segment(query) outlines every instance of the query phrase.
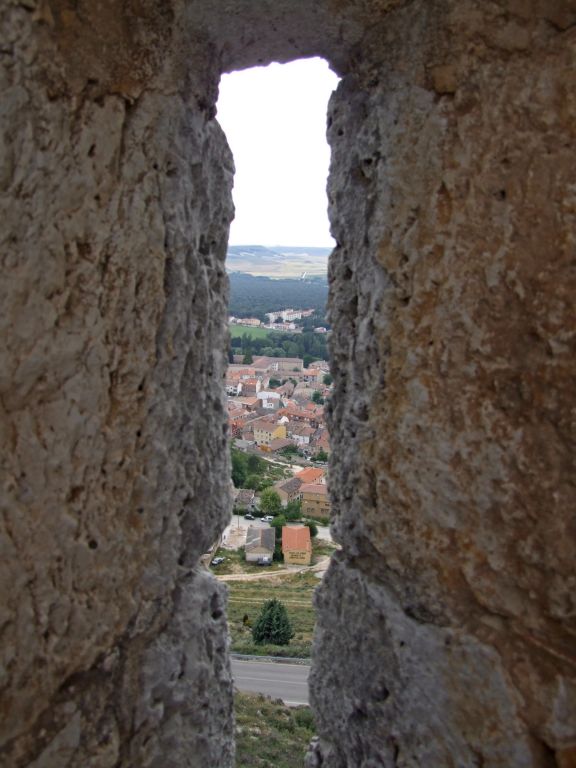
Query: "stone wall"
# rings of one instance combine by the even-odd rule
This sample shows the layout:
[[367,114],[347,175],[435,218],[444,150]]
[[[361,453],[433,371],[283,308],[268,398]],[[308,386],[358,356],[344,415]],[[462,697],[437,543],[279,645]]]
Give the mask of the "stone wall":
[[116,3],[71,5],[27,2],[2,5],[2,111],[4,134],[1,190],[3,275],[0,300],[3,344],[1,354],[2,496],[2,656],[0,765],[42,768],[132,766],[231,765],[232,704],[223,590],[197,566],[199,556],[213,543],[229,515],[224,405],[220,385],[224,373],[227,287],[224,262],[231,207],[232,158],[209,105],[214,101],[219,74],[204,49],[178,38],[174,18],[160,14],[136,15],[136,3],[123,18]]
[[576,98],[574,92],[575,12],[566,3],[414,3],[387,16],[386,27],[372,30],[355,74],[344,79],[329,108],[329,136],[333,153],[329,192],[333,230],[339,244],[331,262],[332,351],[336,388],[331,404],[330,426],[334,447],[331,489],[336,509],[335,529],[343,546],[318,594],[319,623],[312,688],[322,738],[309,766],[563,766],[576,765],[574,447],[574,267]]
[[225,243],[231,216],[232,159],[214,116],[219,71],[314,54],[324,55],[344,78],[329,109],[329,138],[334,151],[328,197],[337,247],[331,265],[332,354],[337,384],[329,411],[335,451],[331,471],[335,532],[343,546],[318,594],[319,620],[311,688],[320,737],[308,757],[309,766],[534,766],[568,768],[576,764],[574,617],[574,308],[574,63],[576,8],[573,0],[340,0],[126,1],[11,0],[0,7],[2,68],[0,201],[2,250],[0,384],[2,509],[0,707],[0,764],[20,768],[232,766],[231,680],[226,657],[225,595],[197,563],[228,516],[228,470],[222,393],[226,323]]

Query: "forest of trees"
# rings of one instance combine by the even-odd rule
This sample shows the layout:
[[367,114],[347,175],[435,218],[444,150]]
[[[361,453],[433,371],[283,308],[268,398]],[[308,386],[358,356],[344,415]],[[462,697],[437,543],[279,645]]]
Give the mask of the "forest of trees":
[[235,354],[242,354],[244,358],[243,362],[249,364],[253,361],[253,357],[263,355],[271,357],[295,357],[304,359],[304,366],[308,367],[315,360],[328,360],[328,355],[326,335],[306,331],[300,334],[282,333],[269,333],[263,338],[253,338],[247,333],[231,339],[230,357]]
[[229,275],[230,281],[230,291],[229,310],[230,314],[236,317],[257,317],[265,322],[265,313],[287,308],[300,309],[315,309],[317,313],[316,324],[325,325],[325,315],[328,290],[327,280],[323,278],[306,280],[296,279],[272,279],[265,277],[256,277],[242,273],[233,273]]

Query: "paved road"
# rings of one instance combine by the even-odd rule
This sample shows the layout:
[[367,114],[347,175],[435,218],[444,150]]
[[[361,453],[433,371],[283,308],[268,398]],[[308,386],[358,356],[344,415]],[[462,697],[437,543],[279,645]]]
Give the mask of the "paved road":
[[304,665],[261,661],[255,662],[232,659],[232,673],[236,687],[241,691],[262,693],[273,698],[281,698],[286,705],[308,705],[308,682],[309,667]]

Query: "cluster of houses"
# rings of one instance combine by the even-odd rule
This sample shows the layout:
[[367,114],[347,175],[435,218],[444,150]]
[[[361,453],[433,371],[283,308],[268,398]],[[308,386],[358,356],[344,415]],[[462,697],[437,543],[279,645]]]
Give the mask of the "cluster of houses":
[[[330,514],[330,504],[324,468],[309,467],[297,472],[294,477],[279,481],[272,487],[278,492],[283,508],[295,501],[300,501],[303,516],[314,518],[328,518]],[[292,523],[282,527],[282,549],[285,563],[308,565],[311,559],[312,551],[309,527]],[[275,544],[276,528],[250,525],[247,530],[245,553],[247,561],[267,565],[272,562]],[[234,489],[235,497],[234,505],[236,512],[251,511],[256,507],[255,491],[248,489]]]
[[298,472],[291,478],[279,481],[273,486],[280,497],[282,506],[286,507],[290,502],[301,502],[302,513],[305,517],[326,518],[330,517],[330,502],[327,488],[325,471],[321,468],[309,467]]
[[[298,472],[291,478],[278,481],[273,485],[273,489],[278,493],[282,506],[286,507],[293,502],[300,502],[303,516],[314,518],[328,518],[330,514],[330,501],[327,487],[325,470],[318,467],[308,467]],[[255,492],[250,489],[234,489],[234,506],[237,512],[251,511],[256,505]]]
[[[285,563],[299,565],[310,565],[312,556],[312,548],[310,530],[307,526],[299,525],[282,527],[282,551]],[[263,565],[271,564],[273,558],[276,532],[274,528],[258,528],[251,525],[248,529],[245,548],[245,555],[247,562],[257,563]]]
[[323,406],[313,402],[314,393],[318,391],[323,398],[328,394],[330,387],[322,383],[329,370],[328,363],[321,361],[315,362],[313,368],[304,368],[302,358],[255,357],[249,366],[242,364],[240,356],[235,356],[233,363],[228,366],[225,385],[228,396],[228,418],[230,433],[240,448],[256,447],[265,452],[277,452],[292,445],[310,457],[321,450],[329,454],[329,437],[325,424]]
[[[325,423],[323,406],[312,401],[312,393],[318,390],[324,398],[330,389],[322,382],[330,369],[325,361],[315,362],[313,368],[305,369],[301,358],[279,358],[262,356],[254,359],[249,366],[242,364],[242,357],[228,367],[226,382],[230,433],[237,447],[268,453],[278,452],[292,445],[309,457],[321,451],[330,454],[329,437]],[[326,470],[320,467],[309,467],[299,471],[291,478],[278,481],[273,487],[279,495],[283,508],[295,501],[300,502],[303,516],[317,519],[330,517],[330,504],[326,482]],[[290,524],[282,528],[282,549],[285,563],[307,565],[311,562],[312,548],[308,526]],[[265,565],[272,562],[276,533],[273,527],[249,526],[245,545],[246,561]],[[253,510],[257,504],[254,491],[250,489],[235,489],[235,508],[237,512]]]

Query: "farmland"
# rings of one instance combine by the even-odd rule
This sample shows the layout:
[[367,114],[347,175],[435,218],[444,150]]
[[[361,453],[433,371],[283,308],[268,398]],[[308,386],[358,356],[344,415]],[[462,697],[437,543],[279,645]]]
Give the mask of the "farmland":
[[328,258],[332,248],[305,248],[276,246],[272,248],[257,245],[247,246],[229,246],[227,256],[227,269],[231,272],[239,272],[261,277],[280,278],[298,278],[305,273],[309,276],[325,276],[327,272]]

